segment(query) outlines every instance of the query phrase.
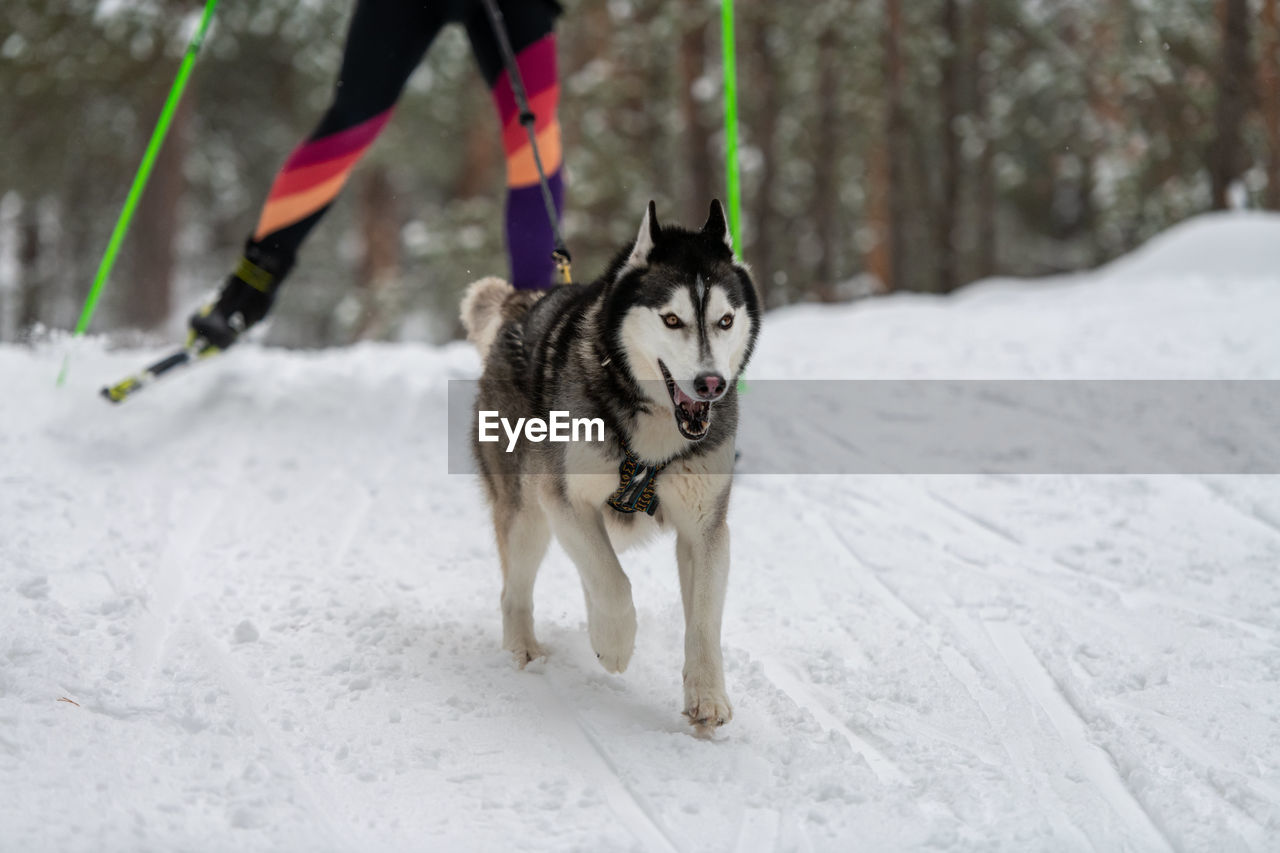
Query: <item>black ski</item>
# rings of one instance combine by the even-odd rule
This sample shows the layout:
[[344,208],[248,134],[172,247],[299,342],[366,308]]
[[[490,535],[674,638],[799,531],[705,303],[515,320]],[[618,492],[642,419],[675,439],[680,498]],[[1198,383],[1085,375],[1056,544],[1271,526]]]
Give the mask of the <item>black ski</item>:
[[138,373],[128,377],[115,384],[101,389],[101,395],[112,403],[120,403],[159,378],[178,368],[189,365],[221,352],[219,348],[213,346],[201,338],[197,338],[188,346],[174,352],[162,359],[151,364]]

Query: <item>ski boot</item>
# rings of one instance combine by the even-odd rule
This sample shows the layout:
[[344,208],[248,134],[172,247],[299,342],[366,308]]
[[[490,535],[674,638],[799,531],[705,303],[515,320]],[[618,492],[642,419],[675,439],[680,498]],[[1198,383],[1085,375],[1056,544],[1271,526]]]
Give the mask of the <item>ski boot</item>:
[[189,320],[188,346],[192,346],[197,339],[203,339],[210,348],[225,349],[233,345],[241,334],[263,319],[273,305],[280,283],[292,265],[292,259],[283,261],[269,256],[259,247],[251,243],[247,247],[244,255],[224,284],[216,300],[197,311]]

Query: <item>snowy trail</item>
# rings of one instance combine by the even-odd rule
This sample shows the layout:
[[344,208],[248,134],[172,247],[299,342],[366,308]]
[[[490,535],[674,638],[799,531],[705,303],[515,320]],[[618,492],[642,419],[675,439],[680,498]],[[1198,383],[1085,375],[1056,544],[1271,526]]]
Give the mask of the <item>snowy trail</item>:
[[[554,545],[535,590],[539,632],[552,655],[518,673],[500,649],[499,577],[486,509],[473,479],[446,474],[446,381],[476,375],[470,349],[385,345],[311,354],[244,348],[111,410],[93,395],[99,384],[133,368],[150,353],[106,351],[93,339],[78,347],[68,388],[53,389],[62,347],[0,348],[0,374],[8,390],[0,415],[0,850],[850,850],[1276,850],[1280,821],[1280,478],[1259,476],[791,476],[750,474],[750,447],[730,507],[734,558],[723,640],[734,721],[710,740],[694,739],[680,714],[683,617],[670,541],[623,556],[635,590],[640,629],[634,662],[623,676],[605,674],[590,651],[577,573]],[[1280,377],[1280,278],[1280,221],[1210,218],[1165,238],[1177,258],[1213,255],[1189,246],[1250,245],[1276,263],[1242,263],[1239,274],[1162,266],[1160,244],[1093,276],[1039,284],[988,283],[947,301],[905,297],[841,309],[796,308],[769,316],[753,376]]]

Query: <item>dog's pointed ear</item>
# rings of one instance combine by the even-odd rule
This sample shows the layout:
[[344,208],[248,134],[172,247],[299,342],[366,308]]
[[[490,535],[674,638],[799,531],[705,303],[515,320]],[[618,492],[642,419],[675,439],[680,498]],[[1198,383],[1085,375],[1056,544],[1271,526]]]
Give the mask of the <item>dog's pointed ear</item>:
[[626,262],[625,267],[636,268],[647,266],[649,254],[657,241],[661,230],[657,220],[655,202],[651,200],[648,205],[633,248]]
[[729,249],[733,251],[732,237],[728,230],[724,209],[719,199],[713,199],[710,206],[709,218],[702,228],[702,232],[716,239],[722,240]]

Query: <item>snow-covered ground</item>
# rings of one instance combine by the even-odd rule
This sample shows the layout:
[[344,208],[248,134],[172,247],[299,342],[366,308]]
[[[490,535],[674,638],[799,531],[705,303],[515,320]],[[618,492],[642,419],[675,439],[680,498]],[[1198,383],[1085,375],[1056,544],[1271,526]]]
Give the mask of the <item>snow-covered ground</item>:
[[[577,573],[557,549],[542,569],[535,601],[549,659],[519,673],[499,647],[498,568],[477,483],[445,472],[445,381],[477,373],[468,347],[365,346],[316,354],[244,347],[113,409],[94,393],[157,352],[109,351],[92,339],[75,348],[68,386],[52,385],[66,344],[0,351],[0,850],[907,850],[1280,850],[1280,476],[740,476],[731,509],[734,560],[724,632],[728,685],[737,716],[710,741],[693,738],[679,715],[682,619],[672,546],[666,540],[625,556],[639,611],[638,651],[625,675],[605,674],[590,651]],[[1202,217],[1099,273],[1044,282],[988,282],[947,299],[902,296],[843,308],[801,307],[769,315],[752,377],[1280,378],[1280,217]]]

